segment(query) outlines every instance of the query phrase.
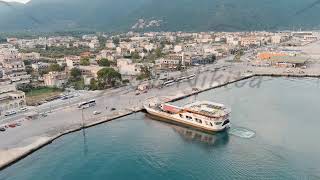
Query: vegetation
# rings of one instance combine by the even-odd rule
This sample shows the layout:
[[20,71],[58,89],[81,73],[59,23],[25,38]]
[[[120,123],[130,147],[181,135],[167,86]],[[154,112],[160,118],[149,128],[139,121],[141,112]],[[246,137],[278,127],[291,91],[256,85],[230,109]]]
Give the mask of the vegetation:
[[26,53],[35,52],[40,53],[40,55],[44,57],[55,58],[61,58],[65,56],[74,55],[78,55],[84,52],[90,51],[88,47],[72,47],[68,48],[64,47],[42,47],[44,48],[39,47],[37,48],[22,50],[21,51],[22,53]]
[[132,52],[131,54],[131,58],[134,59],[140,59],[141,58],[138,52]]
[[99,70],[97,74],[98,76],[98,80],[99,88],[105,88],[115,86],[118,81],[121,81],[121,74],[113,69],[114,68],[104,68],[100,70]]
[[137,78],[135,79],[139,80],[150,79],[152,75],[149,67],[145,66],[144,66],[142,67],[141,68],[141,74],[137,76]]
[[113,39],[112,37],[113,42],[115,45],[119,45],[120,43],[120,39],[118,37],[114,37]]
[[90,62],[89,58],[81,58],[80,61],[80,65],[85,66],[89,66],[90,64]]
[[48,99],[59,96],[63,90],[63,89],[47,87],[40,87],[38,88],[31,88],[26,91],[26,100],[29,106],[30,105],[37,105],[41,103],[43,101],[47,99]]
[[102,58],[102,59],[98,61],[98,65],[104,67],[109,67],[111,63],[110,62],[108,59],[104,58]]
[[77,68],[72,68],[70,72],[70,79],[68,80],[75,81],[79,81],[81,78],[81,74],[82,76],[81,70]]
[[60,66],[61,65],[54,63],[56,64],[50,64],[48,68],[48,72],[57,71],[63,71],[64,69],[64,68]]

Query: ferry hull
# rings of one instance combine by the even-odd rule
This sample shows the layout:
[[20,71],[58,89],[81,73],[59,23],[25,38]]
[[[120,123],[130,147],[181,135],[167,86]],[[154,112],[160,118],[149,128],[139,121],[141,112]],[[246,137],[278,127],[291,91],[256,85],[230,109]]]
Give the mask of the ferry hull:
[[203,131],[210,133],[214,133],[226,130],[227,129],[230,127],[230,123],[229,123],[222,127],[207,127],[203,126],[190,122],[181,119],[177,117],[173,117],[173,116],[167,113],[155,110],[155,109],[149,107],[145,107],[146,111],[151,115],[154,117],[157,117],[154,119],[169,123],[174,124],[180,125]]

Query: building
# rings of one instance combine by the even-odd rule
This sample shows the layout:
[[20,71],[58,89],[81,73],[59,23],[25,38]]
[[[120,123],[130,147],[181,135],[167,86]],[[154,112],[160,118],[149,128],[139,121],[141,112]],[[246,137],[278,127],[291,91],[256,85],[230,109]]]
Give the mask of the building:
[[21,91],[17,91],[16,87],[13,83],[12,85],[9,79],[3,80],[5,79],[1,79],[0,82],[0,116],[4,115],[7,112],[13,110],[19,109],[25,106],[26,104],[25,97],[25,93]]
[[16,60],[6,60],[2,62],[3,70],[3,77],[11,80],[11,82],[16,84],[17,86],[30,83],[31,76],[26,72],[25,66],[23,61],[14,59]]
[[287,55],[286,53],[278,52],[259,52],[257,56],[259,60],[268,60],[274,57],[287,56]]
[[142,64],[138,63],[133,63],[131,59],[118,59],[117,62],[117,69],[118,67],[119,72],[121,75],[130,76],[135,76],[140,74],[141,72],[141,68]]
[[270,63],[272,66],[279,67],[291,68],[300,67],[306,66],[306,64],[309,59],[305,57],[297,56],[279,56],[277,57],[273,57],[270,59]]
[[65,61],[68,68],[69,69],[71,69],[75,67],[79,67],[80,65],[80,56],[67,56],[66,58],[65,56]]
[[184,59],[185,61],[184,54],[185,53],[180,53],[182,54],[172,54],[168,55],[164,58],[162,58],[155,60],[155,65],[156,69],[165,70],[171,69],[170,70],[176,69],[180,66],[179,65],[183,66],[185,64]]
[[97,78],[99,76],[97,75],[99,70],[103,69],[103,67],[92,65],[88,66],[81,66],[77,67],[80,69],[82,75],[85,76]]
[[32,52],[30,53],[20,53],[19,56],[22,60],[39,60],[40,58],[40,53]]
[[7,46],[7,48],[0,48],[0,63],[4,61],[5,60],[18,59],[18,50],[14,48],[10,48],[10,46]]
[[45,85],[45,86],[52,87],[57,87],[61,88],[62,87],[67,83],[67,78],[68,80],[67,74],[64,72],[49,72],[49,73],[44,75],[43,78]]
[[242,37],[240,43],[241,46],[259,46],[261,45],[261,41],[255,36],[249,36],[245,37]]
[[42,72],[47,70],[49,66],[49,64],[48,63],[38,62],[39,63],[35,63],[31,65],[32,69],[38,72]]

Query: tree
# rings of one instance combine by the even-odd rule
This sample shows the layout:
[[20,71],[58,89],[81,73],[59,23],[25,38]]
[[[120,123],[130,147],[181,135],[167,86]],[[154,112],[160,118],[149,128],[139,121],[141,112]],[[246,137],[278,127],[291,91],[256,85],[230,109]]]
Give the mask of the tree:
[[147,79],[151,78],[152,75],[150,70],[148,66],[142,66],[140,69],[141,73],[142,74],[138,75],[136,79],[139,80]]
[[58,64],[54,63],[56,64],[50,64],[48,68],[48,72],[57,71],[61,71],[62,69],[62,67]]
[[90,64],[90,62],[89,58],[81,58],[80,61],[80,65],[85,66],[89,66]]
[[121,40],[117,37],[113,37],[115,38],[112,38],[113,42],[115,45],[119,45],[120,41]]
[[97,74],[98,76],[98,81],[103,84],[105,83],[105,85],[109,85],[114,86],[117,80],[121,80],[121,74],[113,69],[114,68],[104,68],[100,70],[99,70]]
[[131,58],[134,59],[140,59],[140,56],[138,52],[132,52],[131,54]]
[[156,58],[159,58],[163,56],[162,50],[160,48],[156,48],[158,49],[155,49],[155,52]]
[[81,80],[81,70],[77,68],[72,68],[70,74],[71,78],[70,76],[71,81],[77,81]]
[[102,58],[102,59],[98,61],[99,66],[108,67],[110,66],[110,63],[108,59],[104,58]]
[[90,80],[90,90],[97,90],[98,88],[98,81],[93,78]]

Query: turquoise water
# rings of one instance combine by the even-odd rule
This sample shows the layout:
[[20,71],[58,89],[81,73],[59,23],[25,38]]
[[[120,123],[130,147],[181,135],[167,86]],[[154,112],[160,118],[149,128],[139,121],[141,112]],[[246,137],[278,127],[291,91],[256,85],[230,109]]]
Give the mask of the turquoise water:
[[81,131],[63,137],[8,168],[0,172],[0,180],[66,180],[131,179],[144,179],[148,180],[167,179],[177,180],[194,179],[204,180],[213,179],[221,180],[238,179],[320,179],[320,145],[319,141],[320,133],[320,120],[318,115],[320,99],[320,87],[317,79],[301,79],[265,78],[259,89],[246,86],[239,88],[232,85],[200,94],[175,103],[183,104],[196,100],[208,100],[220,102],[229,105],[232,109],[232,127],[230,131],[211,135],[197,131],[156,121],[151,119],[142,112],[85,130],[85,137]]

